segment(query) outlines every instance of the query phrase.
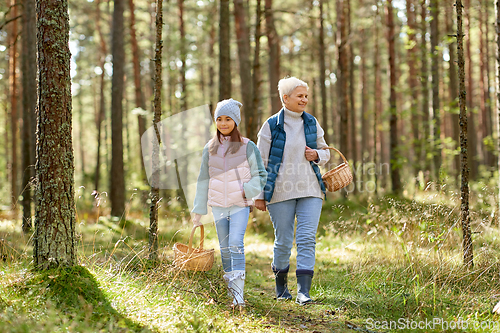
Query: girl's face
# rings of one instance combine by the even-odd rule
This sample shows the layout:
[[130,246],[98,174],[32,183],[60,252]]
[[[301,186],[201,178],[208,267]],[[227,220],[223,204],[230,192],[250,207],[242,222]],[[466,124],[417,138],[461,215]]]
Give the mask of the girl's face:
[[288,110],[295,112],[301,112],[305,111],[306,106],[308,102],[308,92],[306,87],[300,86],[291,91],[290,95],[283,95],[283,99],[284,105]]
[[235,126],[235,122],[234,121],[231,117],[227,116],[221,116],[216,119],[216,125],[218,130],[225,136],[229,135],[233,130]]

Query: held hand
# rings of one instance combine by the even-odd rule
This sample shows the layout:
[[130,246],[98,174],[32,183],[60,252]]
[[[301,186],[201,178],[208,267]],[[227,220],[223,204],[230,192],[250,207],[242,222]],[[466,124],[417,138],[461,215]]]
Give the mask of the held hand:
[[262,211],[266,211],[266,204],[265,200],[261,199],[257,199],[256,201],[255,199],[255,207],[260,210]]
[[193,227],[194,225],[195,227],[203,225],[200,221],[200,220],[202,216],[202,215],[194,213],[192,216]]
[[306,146],[305,152],[305,156],[306,160],[310,161],[314,161],[318,160],[319,157],[317,151]]

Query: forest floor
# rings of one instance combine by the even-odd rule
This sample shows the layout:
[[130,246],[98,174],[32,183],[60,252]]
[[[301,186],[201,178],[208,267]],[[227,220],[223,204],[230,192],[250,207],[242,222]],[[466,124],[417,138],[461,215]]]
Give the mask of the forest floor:
[[[87,215],[80,212],[77,228],[79,266],[68,269],[57,269],[39,273],[32,270],[32,252],[28,236],[23,236],[20,225],[6,214],[0,217],[0,239],[4,239],[2,262],[0,266],[0,332],[98,332],[441,332],[500,332],[500,316],[491,313],[492,308],[500,299],[500,231],[493,214],[484,208],[470,211],[474,240],[474,268],[467,270],[462,264],[461,229],[457,198],[426,194],[420,198],[408,199],[383,197],[372,202],[338,199],[325,202],[318,232],[316,267],[311,295],[316,302],[305,306],[274,300],[274,281],[271,268],[273,234],[267,213],[258,212],[253,215],[245,240],[247,275],[245,288],[247,305],[244,311],[232,310],[223,281],[215,229],[211,223],[205,226],[205,248],[216,248],[216,262],[209,272],[185,272],[174,268],[172,247],[175,242],[186,243],[191,229],[189,223],[169,216],[161,219],[159,240],[160,250],[159,262],[155,265],[148,260],[147,216],[130,217],[121,225],[104,217],[92,222]],[[296,293],[294,273],[288,276],[292,295]],[[295,260],[293,251],[291,269],[293,273]]]

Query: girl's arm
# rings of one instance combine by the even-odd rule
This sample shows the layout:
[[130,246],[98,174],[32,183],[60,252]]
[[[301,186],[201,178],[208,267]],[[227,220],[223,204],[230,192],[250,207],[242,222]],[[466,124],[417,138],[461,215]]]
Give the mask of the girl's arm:
[[250,199],[258,196],[263,190],[267,180],[267,172],[264,165],[260,152],[256,145],[250,140],[247,145],[247,158],[250,166],[251,178],[249,182],[243,184],[244,191],[246,197]]
[[209,156],[208,145],[206,145],[203,151],[202,156],[202,160],[200,168],[200,172],[198,178],[195,198],[194,201],[194,207],[191,212],[195,214],[203,215],[207,215],[208,190],[209,186],[209,171],[208,162]]

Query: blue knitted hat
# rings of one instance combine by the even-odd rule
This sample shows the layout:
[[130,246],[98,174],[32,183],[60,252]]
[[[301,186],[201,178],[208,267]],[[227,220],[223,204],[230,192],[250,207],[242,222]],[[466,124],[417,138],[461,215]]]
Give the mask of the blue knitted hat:
[[214,120],[216,121],[218,117],[223,116],[227,116],[231,117],[237,126],[238,126],[241,120],[240,111],[241,103],[231,98],[218,102],[214,114]]

